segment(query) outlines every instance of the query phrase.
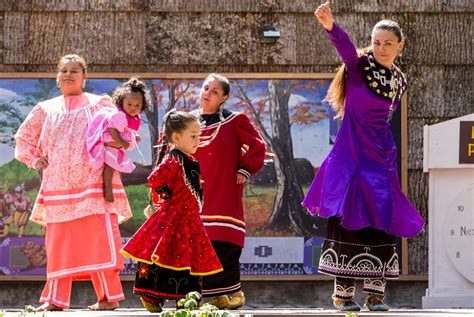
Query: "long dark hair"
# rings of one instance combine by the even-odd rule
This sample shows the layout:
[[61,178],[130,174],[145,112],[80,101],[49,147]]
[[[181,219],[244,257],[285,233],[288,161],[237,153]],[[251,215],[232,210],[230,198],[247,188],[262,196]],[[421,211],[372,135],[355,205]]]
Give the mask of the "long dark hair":
[[163,124],[161,146],[155,165],[156,167],[160,164],[164,157],[168,148],[168,146],[172,141],[172,134],[181,132],[187,128],[188,124],[193,123],[193,122],[199,124],[199,119],[195,116],[189,113],[181,111],[171,110],[164,116],[163,120]]
[[[345,85],[346,83],[347,71],[344,63],[338,69],[334,78],[328,90],[328,92],[324,100],[325,101],[331,104],[332,109],[337,113],[335,118],[342,118],[344,114],[346,97]],[[376,30],[385,30],[393,32],[397,37],[400,43],[404,38],[403,33],[398,23],[394,21],[390,20],[380,20],[374,27],[372,31],[372,38],[373,34]],[[370,52],[372,48],[368,47],[366,48],[357,50],[359,57]]]

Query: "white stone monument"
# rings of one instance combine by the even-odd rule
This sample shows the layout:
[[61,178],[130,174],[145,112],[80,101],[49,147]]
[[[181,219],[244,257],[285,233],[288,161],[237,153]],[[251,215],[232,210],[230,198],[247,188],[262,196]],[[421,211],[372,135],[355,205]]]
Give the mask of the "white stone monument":
[[474,114],[465,116],[430,126],[424,126],[424,172],[429,172],[429,287],[426,291],[426,295],[422,299],[422,308],[474,308]]

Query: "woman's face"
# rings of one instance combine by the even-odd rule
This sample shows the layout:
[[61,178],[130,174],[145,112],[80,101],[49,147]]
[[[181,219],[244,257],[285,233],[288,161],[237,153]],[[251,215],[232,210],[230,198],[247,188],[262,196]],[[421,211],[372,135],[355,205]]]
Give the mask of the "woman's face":
[[399,42],[399,40],[395,33],[391,31],[382,29],[376,29],[372,34],[372,44],[374,56],[377,62],[390,69],[392,65],[399,52],[403,49],[404,41]]
[[221,104],[226,100],[227,100],[228,96],[224,95],[224,91],[220,83],[216,80],[212,80],[205,81],[201,89],[200,96],[200,105],[203,114],[212,114],[218,111]]
[[82,68],[79,63],[75,62],[71,60],[65,60],[61,66],[57,74],[57,82],[64,96],[82,94],[82,86],[85,79],[85,75]]

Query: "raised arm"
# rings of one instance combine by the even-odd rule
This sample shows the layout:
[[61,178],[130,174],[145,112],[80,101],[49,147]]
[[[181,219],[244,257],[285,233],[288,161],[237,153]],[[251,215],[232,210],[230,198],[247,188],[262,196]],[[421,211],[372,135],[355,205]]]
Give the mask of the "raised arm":
[[317,20],[324,28],[329,38],[335,47],[342,59],[348,70],[351,71],[356,69],[359,59],[356,48],[349,37],[347,33],[339,26],[334,22],[329,2],[326,2],[318,7],[314,13]]

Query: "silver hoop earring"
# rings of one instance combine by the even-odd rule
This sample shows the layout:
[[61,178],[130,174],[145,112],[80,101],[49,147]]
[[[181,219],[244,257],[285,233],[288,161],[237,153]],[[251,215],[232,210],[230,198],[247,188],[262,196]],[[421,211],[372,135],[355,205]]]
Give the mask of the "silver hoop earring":
[[221,121],[224,120],[223,113],[225,101],[219,106],[219,118]]

